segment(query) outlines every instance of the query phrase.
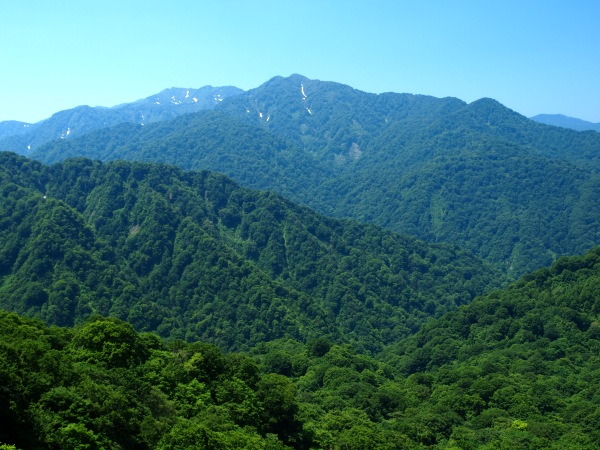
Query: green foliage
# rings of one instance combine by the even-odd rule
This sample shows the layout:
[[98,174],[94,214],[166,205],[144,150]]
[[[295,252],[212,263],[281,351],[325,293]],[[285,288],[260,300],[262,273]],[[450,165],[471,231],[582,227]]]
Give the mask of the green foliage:
[[[327,111],[327,115],[308,114],[303,98],[286,98],[296,104],[288,119],[258,91],[255,105],[273,116],[268,124],[246,116],[243,126],[224,114],[188,117],[140,130],[135,143],[140,153],[195,165],[190,149],[218,167],[221,145],[233,153],[223,159],[237,171],[235,153],[251,169],[243,174],[250,182],[263,169],[276,176],[279,191],[296,191],[303,184],[319,187],[304,191],[324,210],[371,220],[434,240],[462,242],[514,277],[530,268],[557,260],[551,267],[529,274],[508,288],[473,298],[500,285],[496,273],[469,253],[447,244],[429,244],[351,221],[327,219],[271,193],[246,190],[221,175],[150,164],[73,159],[49,166],[0,152],[0,306],[25,316],[0,311],[0,441],[19,448],[374,448],[599,448],[597,380],[599,374],[600,250],[569,258],[557,256],[596,244],[597,180],[588,166],[594,166],[593,138],[527,126],[513,113],[488,100],[472,103],[403,97],[406,109],[398,108],[400,98],[336,91],[335,86],[296,78],[272,80],[274,86],[305,83],[313,111]],[[120,138],[107,131],[102,145],[115,157],[131,149],[131,132],[122,127]],[[364,122],[326,101],[327,96],[349,105],[363,97]],[[374,97],[387,114],[368,111]],[[312,165],[294,165],[296,151]],[[202,129],[207,141],[199,142],[195,129]],[[179,152],[159,142],[177,142]],[[183,138],[176,129],[187,123]]]
[[[49,145],[33,154],[44,162],[54,162],[75,155],[105,160],[131,159],[169,163],[188,169],[212,170],[227,174],[248,187],[273,190],[326,214],[374,223],[395,231],[415,235],[428,241],[449,242],[469,249],[514,279],[532,270],[549,265],[556,257],[585,252],[599,243],[598,179],[600,134],[592,132],[580,132],[538,124],[487,98],[467,104],[457,99],[387,93],[379,95],[364,93],[336,83],[316,81],[296,75],[286,78],[277,77],[247,93],[226,99],[217,109],[143,127],[116,128]],[[283,273],[280,234],[262,236],[269,241],[269,250],[260,260],[270,273]],[[232,205],[218,212],[225,226],[233,226],[239,218],[239,209]]]
[[[73,331],[45,327],[41,322],[22,318],[10,313],[0,312],[0,378],[2,385],[0,392],[0,439],[4,440],[3,448],[54,448],[77,449],[126,448],[170,448],[279,449],[290,448],[283,443],[310,442],[296,416],[297,408],[294,386],[288,378],[254,374],[256,380],[250,385],[236,376],[243,361],[239,357],[223,355],[216,347],[200,343],[189,344],[181,343],[171,350],[160,340],[149,345],[127,324],[118,320],[97,318],[87,322]],[[202,360],[205,375],[188,368],[199,364],[199,349],[203,349]],[[212,379],[207,384],[198,380],[209,374]]]
[[598,319],[600,308],[593,295],[600,273],[600,248],[580,257],[562,258],[551,267],[528,275],[505,290],[493,292],[425,324],[416,334],[390,345],[377,358],[362,354],[350,344],[339,345],[321,337],[305,344],[288,338],[261,343],[248,354],[223,354],[216,346],[201,342],[163,341],[147,333],[138,335],[131,326],[116,319],[93,318],[74,329],[48,328],[39,321],[0,312],[0,440],[18,448],[212,448],[285,449],[333,448],[382,449],[446,448],[569,448],[594,449],[600,445],[597,378],[600,370]]
[[[433,246],[367,225],[328,219],[269,192],[252,192],[215,173],[185,172],[170,166],[122,162],[104,164],[78,158],[48,167],[9,154],[3,154],[2,187],[8,194],[0,198],[0,207],[6,211],[6,227],[1,230],[0,258],[4,261],[0,283],[0,306],[57,325],[76,325],[97,314],[128,320],[139,331],[153,331],[174,339],[209,341],[223,349],[240,350],[282,337],[306,342],[320,337],[335,342],[352,342],[364,351],[377,352],[383,345],[413,332],[428,315],[441,315],[497,284],[498,274],[468,253],[444,244]],[[81,336],[80,357],[116,366],[124,364],[131,355],[125,350],[96,348],[92,338]],[[97,322],[88,333],[106,336],[120,332],[106,329],[110,322]],[[277,373],[291,374],[280,357],[280,367],[272,369]],[[108,345],[109,339],[98,338],[99,345]]]
[[71,349],[76,359],[95,364],[104,364],[108,367],[123,367],[142,362],[147,358],[148,352],[145,346],[131,325],[124,323],[113,318],[98,318],[92,321],[88,321],[76,330],[71,343]]
[[[478,448],[482,441],[486,448],[558,448],[572,438],[577,442],[574,448],[592,448],[598,445],[600,436],[586,422],[598,412],[585,398],[596,398],[596,388],[588,382],[598,370],[598,339],[595,333],[600,308],[583,293],[586,286],[593,285],[600,274],[600,250],[596,249],[581,257],[561,258],[551,267],[527,276],[506,290],[492,293],[427,324],[414,336],[386,349],[387,361],[408,377],[405,384],[415,393],[421,392],[418,410],[407,409],[402,417],[422,421],[426,406],[438,410],[437,417],[444,408],[449,425],[430,423],[426,429],[428,434],[418,438],[425,443],[440,442],[440,435],[462,448]],[[412,440],[419,437],[402,428]]]

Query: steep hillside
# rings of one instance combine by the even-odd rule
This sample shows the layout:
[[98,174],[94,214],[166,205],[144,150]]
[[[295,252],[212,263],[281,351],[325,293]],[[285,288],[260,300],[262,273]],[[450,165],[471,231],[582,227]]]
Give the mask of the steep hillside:
[[383,133],[394,126],[419,127],[463,107],[465,103],[455,98],[439,99],[431,96],[388,93],[378,95],[363,92],[341,84],[308,79],[300,75],[293,75],[287,78],[275,77],[262,85],[220,105],[219,110],[238,118],[262,127],[296,144],[318,160],[340,169],[361,158],[364,149]]
[[205,172],[185,172],[170,166],[120,162],[105,164],[79,158],[48,167],[9,153],[1,153],[2,203],[0,298],[1,307],[60,325],[73,325],[93,314],[114,315],[135,325],[139,330],[157,330],[161,335],[186,339],[206,339],[226,349],[236,349],[287,336],[303,341],[319,335],[329,336],[337,342],[351,342],[364,351],[378,351],[382,346],[416,330],[425,318],[451,310],[497,284],[497,274],[470,253],[448,245],[430,245],[371,226],[325,218],[271,193],[246,190],[221,175]]
[[505,142],[483,141],[465,144],[458,153],[436,156],[399,177],[394,165],[378,170],[379,178],[375,179],[368,171],[341,177],[335,182],[323,184],[319,189],[328,204],[333,202],[337,193],[337,214],[351,216],[415,235],[425,240],[460,243],[514,278],[535,268],[547,266],[560,255],[585,252],[599,242],[600,209],[595,199],[600,192],[600,177],[594,172],[561,160],[544,157],[534,153],[524,152]]

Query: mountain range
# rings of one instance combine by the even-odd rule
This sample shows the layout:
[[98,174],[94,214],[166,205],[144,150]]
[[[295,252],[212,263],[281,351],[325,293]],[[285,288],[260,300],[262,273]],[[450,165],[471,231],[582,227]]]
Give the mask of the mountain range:
[[137,101],[118,105],[110,108],[100,107],[81,106],[71,109],[58,112],[49,118],[36,123],[29,123],[13,121],[0,122],[0,148],[4,150],[8,149],[23,154],[27,154],[43,144],[58,139],[69,139],[99,129],[106,128],[123,123],[133,123],[143,125],[172,118],[182,114],[190,113],[213,108],[228,97],[236,95],[244,91],[237,88],[228,86],[224,87],[206,86],[198,89],[171,88]]
[[[0,449],[103,448],[128,449],[436,449],[595,449],[599,447],[600,287],[598,132],[572,130],[536,123],[487,98],[472,102],[404,94],[367,94],[343,85],[295,76],[275,78],[255,89],[217,98],[213,91],[202,110],[180,114],[187,91],[173,91],[146,99],[158,116],[167,99],[166,119],[153,122],[124,121],[80,135],[74,132],[17,153],[0,153]],[[23,133],[23,123],[3,122],[0,131]]]
[[457,99],[393,93],[369,94],[341,84],[308,79],[299,75],[274,78],[255,89],[227,97],[212,109],[146,125],[126,123],[92,132],[78,138],[53,141],[29,152],[31,157],[50,163],[77,156],[105,160],[124,159],[170,163],[186,169],[205,169],[222,172],[248,187],[272,190],[329,216],[354,218],[432,242],[449,242],[469,249],[514,279],[525,273],[548,265],[559,256],[585,252],[599,241],[600,210],[597,204],[600,134],[591,131],[581,132],[540,124],[518,114],[491,99],[482,99],[469,104]]
[[537,122],[550,125],[581,131],[591,130],[600,132],[600,123],[595,123],[559,114],[541,114],[531,117],[531,119]]

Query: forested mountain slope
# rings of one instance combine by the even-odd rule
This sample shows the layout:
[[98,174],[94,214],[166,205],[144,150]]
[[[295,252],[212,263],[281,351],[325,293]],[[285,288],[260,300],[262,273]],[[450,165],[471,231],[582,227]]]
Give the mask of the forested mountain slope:
[[4,121],[0,122],[0,140],[8,136],[23,134],[27,133],[31,124],[24,122],[17,121],[11,120],[7,120],[9,121]]
[[271,193],[251,191],[218,174],[206,172],[185,172],[174,167],[152,164],[117,162],[104,164],[83,159],[70,160],[49,167],[8,153],[1,153],[2,218],[0,230],[0,303],[6,309],[40,318],[50,324],[73,325],[92,314],[113,315],[132,323],[140,330],[157,330],[162,336],[208,340],[225,349],[238,349],[284,336],[303,341],[322,334],[339,342],[351,342],[362,350],[373,351],[416,330],[425,318],[445,312],[498,284],[498,274],[468,252],[446,244],[431,245],[372,226],[326,218]]
[[[570,161],[598,167],[600,160],[598,152],[600,137],[597,133],[569,130],[540,124],[513,111],[492,99],[484,98],[468,104],[456,98],[438,98],[422,95],[387,93],[377,95],[363,92],[341,84],[308,79],[298,74],[286,78],[276,77],[256,88],[223,102],[218,109],[233,116],[261,126],[276,134],[301,145],[305,150],[338,167],[353,161],[369,160],[373,155],[383,155],[401,171],[436,155],[459,151],[463,144],[485,139],[499,140],[547,156],[555,156]],[[349,163],[348,168],[354,173],[357,169]],[[360,150],[358,158],[356,144]]]
[[32,156],[50,163],[74,155],[106,160],[123,159],[167,162],[188,169],[207,169],[222,172],[249,187],[274,190],[329,215],[356,218],[431,241],[443,241],[465,246],[513,278],[549,264],[559,256],[584,252],[600,242],[600,212],[597,202],[600,134],[592,132],[578,132],[536,123],[487,98],[468,104],[457,99],[398,94],[368,94],[334,83],[316,81],[297,75],[286,78],[276,77],[258,88],[222,101],[216,111],[209,111],[141,127],[123,125],[38,149]]
[[33,124],[11,121],[0,122],[0,151],[13,151],[21,154],[28,155],[41,145],[58,139],[67,140],[77,136],[81,136],[94,130],[107,128],[123,123],[139,124],[143,125],[173,118],[181,115],[214,108],[227,97],[239,95],[243,90],[230,86],[220,87],[205,86],[199,89],[171,88],[143,99],[109,108],[101,107],[79,106],[75,108],[58,112],[49,118]]
[[309,204],[310,194],[305,187],[317,185],[329,177],[329,169],[324,167],[290,141],[275,136],[267,130],[242,122],[223,113],[211,111],[181,116],[175,119],[144,126],[126,124],[94,132],[81,139],[63,142],[59,145],[44,146],[32,155],[48,163],[60,161],[66,158],[82,156],[94,159],[151,161],[176,165],[185,169],[206,170],[238,174],[237,181],[252,188],[275,190],[291,198],[301,198]]
[[437,411],[436,425],[443,427],[452,427],[450,441],[459,448],[476,448],[484,442],[490,448],[593,448],[600,444],[597,422],[599,413],[600,327],[598,322],[600,311],[600,247],[582,256],[558,259],[551,267],[526,276],[507,289],[485,295],[470,304],[427,324],[415,335],[386,349],[387,361],[422,389],[420,409],[407,409],[399,418],[417,422],[427,421],[427,415]]
[[583,256],[559,259],[552,267],[529,275],[507,289],[491,293],[426,324],[418,333],[390,345],[377,359],[358,353],[351,345],[336,345],[322,336],[305,344],[288,338],[261,343],[246,354],[224,354],[215,347],[202,342],[162,341],[152,333],[136,333],[130,325],[113,318],[94,317],[74,328],[45,327],[41,322],[0,311],[0,441],[23,448],[148,448],[169,449],[210,448],[235,449],[334,448],[358,450],[445,448],[476,449],[596,449],[600,444],[598,383],[600,335],[599,325],[600,247]]

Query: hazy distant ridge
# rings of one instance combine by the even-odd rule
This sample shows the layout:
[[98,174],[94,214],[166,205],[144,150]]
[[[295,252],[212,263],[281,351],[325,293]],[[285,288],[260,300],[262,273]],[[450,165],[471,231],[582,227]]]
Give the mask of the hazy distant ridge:
[[214,108],[226,98],[240,94],[243,90],[230,86],[219,87],[205,86],[199,89],[185,88],[171,88],[137,101],[121,104],[110,108],[100,107],[80,106],[55,113],[49,118],[33,124],[14,121],[6,121],[0,122],[0,150],[8,150],[27,155],[38,147],[48,142],[59,139],[70,139],[100,129],[107,128],[124,123],[129,123],[142,125],[170,119],[181,115]]
[[591,130],[600,132],[600,123],[595,123],[576,118],[571,117],[560,114],[540,114],[530,118],[540,123],[581,131],[586,131]]

